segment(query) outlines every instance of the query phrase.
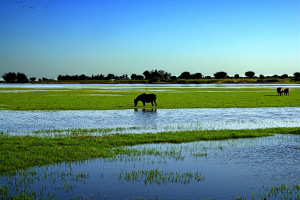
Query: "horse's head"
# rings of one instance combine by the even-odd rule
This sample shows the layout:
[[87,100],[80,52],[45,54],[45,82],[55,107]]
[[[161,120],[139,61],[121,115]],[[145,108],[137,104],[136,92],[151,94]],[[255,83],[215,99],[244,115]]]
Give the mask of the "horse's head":
[[139,99],[134,99],[134,106],[137,106],[138,100]]

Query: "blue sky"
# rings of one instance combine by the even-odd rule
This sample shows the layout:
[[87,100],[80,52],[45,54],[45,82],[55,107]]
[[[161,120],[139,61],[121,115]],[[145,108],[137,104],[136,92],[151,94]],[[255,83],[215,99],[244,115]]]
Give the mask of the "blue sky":
[[29,77],[38,77],[57,78],[58,75],[71,75],[80,74],[91,75],[112,73],[116,75],[128,74],[129,76],[133,73],[141,74],[146,70],[160,69],[175,75],[179,75],[185,71],[207,75],[212,75],[219,71],[225,71],[230,75],[239,74],[243,76],[246,71],[253,71],[258,75],[290,74],[300,71],[300,0],[180,0],[43,0],[0,0],[0,75],[9,72],[23,72]]

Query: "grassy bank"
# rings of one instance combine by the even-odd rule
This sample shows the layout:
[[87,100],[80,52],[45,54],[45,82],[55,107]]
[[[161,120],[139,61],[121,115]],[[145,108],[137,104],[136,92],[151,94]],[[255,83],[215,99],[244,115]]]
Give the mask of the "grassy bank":
[[[31,89],[9,88],[0,88],[0,109],[15,110],[105,110],[130,109],[134,109],[133,101],[140,93],[156,93],[158,108],[168,109],[183,108],[208,108],[251,107],[300,107],[300,88],[291,88],[290,96],[278,96],[276,90],[276,86],[272,87],[250,88],[177,88],[160,87],[158,88],[140,88],[128,89],[120,87],[120,89],[101,89],[97,88],[93,89]],[[137,108],[143,108],[142,104],[140,101]],[[152,107],[151,104],[146,104],[146,108]]]
[[18,170],[30,167],[58,163],[66,161],[77,161],[102,157],[111,157],[117,154],[132,153],[126,150],[125,146],[129,146],[142,144],[161,143],[181,143],[205,140],[217,140],[269,136],[277,133],[288,134],[300,134],[300,127],[296,128],[277,128],[246,130],[221,130],[199,131],[175,132],[166,132],[154,134],[127,134],[100,136],[70,136],[48,137],[26,136],[10,136],[3,134],[0,137],[0,143],[2,150],[0,153],[1,162],[0,169],[0,173],[12,173]]

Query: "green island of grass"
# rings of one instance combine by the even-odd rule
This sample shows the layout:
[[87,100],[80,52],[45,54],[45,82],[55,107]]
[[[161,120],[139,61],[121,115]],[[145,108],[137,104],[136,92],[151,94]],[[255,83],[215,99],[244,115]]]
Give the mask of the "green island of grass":
[[[122,88],[121,84],[118,89],[85,88],[75,89],[43,89],[9,88],[0,88],[0,109],[5,110],[92,110],[125,109],[143,108],[141,101],[135,108],[132,101],[136,96],[142,93],[155,93],[157,96],[157,109],[196,108],[220,108],[239,107],[243,108],[260,107],[300,107],[300,88],[292,88],[289,96],[278,96],[276,90],[271,87],[273,86],[253,88],[218,88],[191,88],[187,87],[181,88],[164,87],[156,88]],[[77,129],[77,133],[65,136],[48,137],[30,136],[10,136],[2,132],[0,139],[0,144],[2,148],[1,157],[0,173],[6,173],[34,166],[39,166],[67,161],[74,161],[100,157],[107,157],[124,152],[124,146],[151,143],[180,143],[204,140],[216,140],[233,138],[256,137],[271,135],[278,133],[294,133],[299,134],[300,128],[273,128],[269,129],[243,130],[194,131],[135,134],[127,134],[100,136],[80,135]],[[150,104],[146,104],[146,108],[153,108]]]
[[[141,93],[155,93],[157,96],[158,109],[197,108],[230,108],[234,107],[241,108],[266,107],[300,107],[300,88],[292,88],[289,96],[278,96],[275,89],[269,89],[271,87],[251,88],[166,88],[155,89],[145,88],[125,89],[41,89],[7,88],[0,88],[0,109],[5,110],[22,110],[26,111],[33,110],[113,110],[143,108],[141,101],[138,106],[134,108],[133,99]],[[91,132],[99,130],[89,129],[77,129],[66,133],[66,130],[43,130],[37,131],[35,136],[12,136],[8,133],[0,132],[0,144],[1,148],[0,155],[1,160],[0,171],[0,175],[13,175],[29,168],[59,163],[81,161],[96,158],[108,158],[120,155],[138,155],[140,151],[126,147],[143,144],[170,143],[187,143],[196,141],[219,140],[271,136],[277,134],[300,134],[300,127],[293,128],[277,128],[255,129],[233,130],[203,130],[153,133],[131,134],[109,134],[102,136],[94,136]],[[20,198],[29,199],[32,197],[26,193]],[[0,193],[6,194],[6,188],[0,188]],[[150,104],[146,104],[146,108],[153,108]],[[203,156],[206,154],[198,154],[194,156]],[[16,197],[7,195],[7,198]],[[111,130],[100,130],[106,132]]]
[[300,134],[300,127],[294,128],[278,128],[235,130],[219,130],[197,131],[171,132],[136,134],[117,134],[101,136],[95,136],[83,134],[69,135],[67,136],[61,135],[54,137],[24,136],[12,136],[2,133],[0,137],[0,143],[2,150],[0,153],[1,160],[0,173],[13,173],[19,170],[31,167],[64,162],[85,160],[95,158],[104,157],[102,158],[111,157],[118,154],[129,154],[133,153],[124,147],[142,144],[161,143],[184,143],[205,140],[219,140],[256,137],[270,136],[278,133],[283,134]]
[[[255,88],[200,88],[170,88],[166,87],[156,88],[137,88],[129,89],[123,88],[121,84],[119,89],[101,89],[97,88],[93,89],[88,88],[78,89],[35,89],[13,88],[0,88],[0,109],[5,110],[110,110],[131,109],[135,108],[133,100],[141,93],[155,93],[157,96],[157,109],[199,108],[230,108],[234,107],[239,108],[268,107],[300,107],[300,88],[292,88],[289,96],[278,96],[276,90],[276,86],[272,86]],[[142,102],[139,102],[137,108],[143,108]],[[152,108],[151,104],[147,103],[145,108]]]

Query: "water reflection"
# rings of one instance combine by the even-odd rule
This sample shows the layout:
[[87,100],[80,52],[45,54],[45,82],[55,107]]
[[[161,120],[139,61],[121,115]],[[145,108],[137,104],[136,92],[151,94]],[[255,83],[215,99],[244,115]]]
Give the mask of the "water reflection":
[[1,122],[0,131],[7,132],[11,134],[27,134],[33,131],[39,130],[60,129],[72,129],[79,128],[83,129],[100,128],[123,128],[122,132],[116,133],[134,133],[172,131],[201,130],[224,129],[249,129],[262,128],[285,127],[300,127],[300,107],[288,107],[284,108],[221,108],[215,109],[211,108],[195,109],[144,109],[122,110],[95,110],[65,111],[20,111],[0,110],[0,120]]
[[147,89],[180,88],[270,88],[274,89],[278,87],[300,88],[300,84],[14,84],[0,83],[0,88],[10,88],[43,89],[90,89],[142,89],[149,88]]
[[154,108],[150,109],[148,108],[144,108],[140,109],[136,108],[134,110],[135,112],[150,113],[156,113],[157,111],[157,109],[156,108],[152,109]]
[[[299,135],[276,135],[270,137],[216,141],[203,141],[180,144],[153,144],[141,145],[127,148],[137,150],[141,153],[126,155],[119,155],[113,158],[104,158],[90,160],[83,162],[64,163],[29,169],[25,173],[14,176],[0,176],[0,185],[6,187],[9,194],[18,194],[25,191],[31,194],[33,190],[40,200],[49,197],[61,199],[85,199],[83,197],[94,199],[140,199],[157,199],[210,199],[233,199],[238,196],[243,196],[247,199],[262,199],[269,192],[262,189],[263,184],[269,187],[284,184],[288,187],[299,184],[300,176],[300,152],[299,148],[300,140]],[[295,195],[300,195],[300,187],[290,192],[280,190],[276,196],[273,192],[268,199],[276,199],[285,192],[288,197],[282,199],[296,199]]]

